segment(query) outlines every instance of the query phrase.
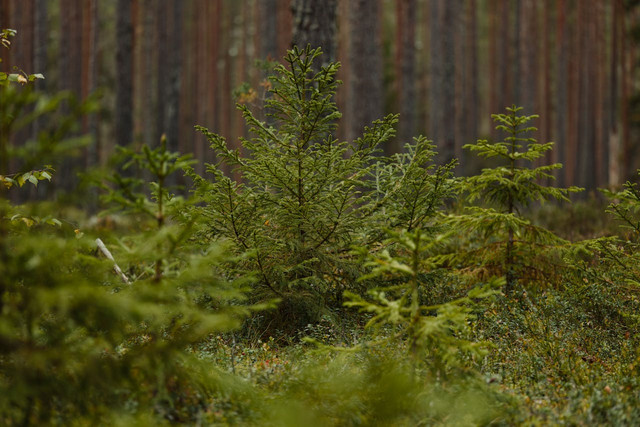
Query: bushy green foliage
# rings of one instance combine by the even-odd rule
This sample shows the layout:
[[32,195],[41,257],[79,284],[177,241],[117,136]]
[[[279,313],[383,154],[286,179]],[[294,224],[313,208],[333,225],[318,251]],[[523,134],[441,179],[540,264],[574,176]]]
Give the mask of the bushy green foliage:
[[[496,167],[483,169],[479,175],[468,177],[463,184],[469,204],[481,200],[481,205],[467,207],[462,215],[452,215],[447,219],[450,226],[462,233],[470,233],[469,246],[447,258],[452,264],[461,263],[472,268],[476,274],[503,274],[506,279],[505,291],[509,293],[515,290],[518,281],[537,280],[544,283],[550,271],[541,269],[540,265],[556,265],[558,257],[553,257],[554,250],[568,243],[545,229],[534,225],[524,216],[523,210],[535,201],[544,202],[551,199],[568,201],[569,193],[581,191],[575,187],[563,189],[544,185],[541,181],[553,179],[552,171],[561,168],[560,164],[531,167],[534,162],[544,156],[552,147],[553,143],[538,143],[526,134],[538,130],[527,123],[538,116],[523,116],[517,115],[521,108],[513,106],[506,109],[507,113],[491,115],[497,123],[496,129],[506,133],[505,141],[493,142],[483,140],[464,146],[482,157],[491,158],[496,157],[500,163]],[[542,263],[541,254],[547,260]]]
[[612,201],[606,210],[620,227],[619,236],[609,236],[576,242],[573,249],[574,253],[573,285],[577,290],[590,294],[591,298],[585,299],[585,308],[598,317],[599,323],[614,325],[621,330],[628,331],[632,330],[638,325],[638,309],[640,309],[640,245],[640,190],[636,184],[627,181],[620,191],[601,190]]
[[[434,170],[432,163],[433,148],[425,138],[419,138],[407,147],[407,153],[388,158],[379,157],[382,145],[394,135],[395,116],[389,116],[365,128],[363,135],[352,142],[338,141],[334,136],[339,115],[334,99],[338,64],[329,64],[314,73],[312,63],[322,53],[309,47],[301,51],[296,47],[285,56],[286,65],[276,66],[265,108],[271,119],[269,123],[260,121],[245,105],[239,105],[253,137],[241,140],[243,151],[229,148],[224,138],[198,126],[210,142],[221,163],[206,166],[212,181],[188,172],[196,184],[196,193],[203,206],[194,207],[194,212],[207,220],[200,227],[202,239],[233,239],[238,252],[250,251],[254,256],[248,269],[258,271],[260,280],[255,295],[282,298],[281,311],[285,324],[302,325],[316,321],[326,305],[340,306],[343,290],[354,288],[361,269],[350,254],[351,245],[376,244],[382,237],[381,226],[416,228],[435,214],[442,196],[451,192],[450,166]],[[230,169],[231,175],[225,174],[224,168]]]
[[470,321],[473,317],[473,309],[478,299],[485,298],[493,294],[496,282],[483,286],[474,287],[467,296],[440,304],[434,304],[424,300],[424,296],[429,294],[423,288],[433,286],[434,281],[451,279],[440,273],[431,257],[445,236],[441,235],[433,236],[419,228],[414,230],[393,233],[387,243],[394,245],[378,253],[368,255],[368,261],[365,265],[372,268],[371,272],[360,279],[365,280],[382,279],[386,286],[376,288],[369,291],[370,301],[351,293],[347,294],[349,300],[345,304],[373,314],[366,327],[392,325],[395,331],[388,339],[405,340],[408,352],[415,362],[425,362],[428,370],[435,376],[446,376],[448,371],[454,367],[457,375],[461,374],[460,369],[465,367],[471,360],[479,360],[486,354],[482,344],[469,341]]
[[0,221],[2,236],[0,243],[0,390],[6,398],[0,403],[0,420],[4,425],[108,421],[114,417],[147,413],[177,421],[190,419],[191,414],[180,412],[186,407],[198,406],[205,396],[223,389],[231,384],[224,374],[203,364],[188,351],[188,347],[210,335],[238,327],[251,308],[243,304],[243,289],[250,277],[231,277],[221,266],[233,265],[221,244],[195,250],[188,244],[189,227],[168,224],[171,210],[179,204],[164,187],[164,178],[184,165],[189,160],[167,152],[163,145],[156,149],[144,148],[144,154],[133,153],[133,161],[150,171],[157,178],[151,185],[152,200],[132,190],[133,180],[114,179],[118,183],[128,183],[116,189],[106,198],[134,211],[152,216],[156,224],[142,236],[121,240],[119,248],[115,249],[116,259],[123,264],[130,280],[124,284],[112,270],[113,261],[99,259],[89,230],[72,232],[65,226],[60,230],[47,226],[12,222],[4,214]]

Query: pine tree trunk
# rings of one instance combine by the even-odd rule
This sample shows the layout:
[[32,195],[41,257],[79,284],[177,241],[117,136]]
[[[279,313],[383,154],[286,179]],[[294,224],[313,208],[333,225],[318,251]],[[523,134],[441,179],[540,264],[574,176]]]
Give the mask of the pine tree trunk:
[[609,116],[610,126],[608,138],[609,144],[609,176],[610,184],[617,185],[622,183],[618,158],[620,137],[618,124],[619,120],[618,112],[619,96],[619,81],[618,77],[620,53],[619,52],[619,41],[622,27],[621,18],[620,5],[618,1],[614,0],[611,7],[611,26],[612,30],[611,39],[611,55],[610,64],[609,101],[610,105]]
[[593,38],[592,11],[595,6],[595,1],[588,5],[582,2],[577,3],[577,19],[581,24],[578,29],[579,47],[578,75],[579,83],[578,137],[576,146],[578,159],[577,172],[577,183],[589,192],[595,190],[595,171],[594,152],[595,146],[594,142],[595,132],[593,120],[594,96],[593,90],[595,82],[593,78],[593,70],[597,66],[593,61],[593,48],[596,42]]
[[[551,0],[546,0],[542,6],[542,47],[541,54],[542,58],[541,73],[542,81],[539,100],[540,110],[540,138],[541,142],[545,143],[551,140],[553,114],[551,84],[551,63],[550,36],[552,17],[552,11]],[[543,160],[546,165],[554,162],[554,153],[557,149],[557,141],[555,148],[547,152]]]
[[440,118],[439,113],[442,87],[440,84],[443,72],[441,59],[443,55],[442,49],[441,36],[442,30],[441,26],[442,22],[441,17],[441,0],[429,0],[429,25],[430,30],[429,47],[429,75],[430,79],[429,84],[429,109],[428,133],[436,144],[440,144],[440,136],[439,129],[440,123]]
[[[208,42],[207,55],[207,97],[208,111],[205,124],[203,124],[212,128],[218,128],[220,111],[218,91],[219,92],[217,85],[219,78],[218,62],[220,55],[220,45],[221,17],[222,7],[220,1],[206,3],[209,7],[207,25],[207,38]],[[215,153],[211,150],[207,150],[208,155],[207,160],[211,162],[215,161]]]
[[[462,142],[463,144],[473,142],[478,136],[478,111],[480,101],[478,95],[478,40],[477,17],[477,0],[468,0],[465,23],[466,35],[467,66],[464,79],[466,87],[465,93],[464,112],[460,115],[464,118],[465,134],[465,138]],[[464,151],[461,159],[463,171],[467,168],[467,163],[464,159],[465,154]]]
[[[59,75],[59,89],[69,91],[80,100],[82,96],[82,83],[83,79],[82,70],[82,10],[83,2],[79,0],[60,0],[61,24]],[[74,170],[80,165],[76,159],[64,158],[57,167],[57,187],[66,190],[70,190],[75,187],[74,178]],[[68,105],[62,110],[69,112]]]
[[171,12],[173,5],[171,0],[161,2],[158,8],[155,22],[156,26],[155,30],[156,38],[157,53],[155,67],[157,71],[156,79],[155,96],[156,101],[154,111],[154,116],[153,125],[155,134],[158,138],[166,132],[165,112],[167,107],[168,76],[170,59],[168,49],[168,16]]
[[[504,107],[499,103],[499,95],[501,88],[502,81],[497,77],[500,70],[500,66],[498,62],[498,18],[499,0],[489,0],[488,5],[489,45],[488,56],[489,54],[488,92],[488,115],[501,112]],[[489,134],[495,137],[495,131],[494,126],[489,125]]]
[[328,64],[336,60],[336,24],[337,0],[292,0],[291,5],[293,16],[293,22],[292,45],[296,45],[303,50],[309,43],[313,49],[319,47],[323,50],[323,56],[314,65],[314,71],[319,71],[320,67]]
[[513,104],[514,94],[511,87],[511,82],[513,70],[512,64],[510,58],[510,54],[513,43],[511,39],[512,35],[510,21],[509,5],[512,3],[508,0],[499,0],[498,42],[498,48],[497,52],[498,56],[498,73],[494,76],[500,86],[498,88],[498,103],[497,110],[492,113],[502,113],[506,107]]
[[380,43],[379,0],[350,0],[349,21],[350,34],[349,59],[351,71],[348,101],[349,118],[347,139],[352,140],[361,134],[365,126],[369,126],[373,120],[380,119],[383,114],[383,96],[382,55]]
[[431,93],[430,100],[430,132],[438,148],[440,161],[447,162],[454,158],[456,150],[455,129],[456,118],[455,101],[455,51],[456,13],[458,2],[453,0],[431,0],[431,23],[432,27],[431,36],[431,83],[430,87]]
[[259,58],[262,59],[278,60],[278,31],[277,27],[278,19],[278,0],[261,0],[257,2],[258,10],[258,26],[259,30],[257,33],[258,37],[256,39],[258,47]]
[[338,109],[342,114],[338,128],[337,138],[341,140],[347,140],[349,131],[347,124],[351,122],[349,114],[348,88],[350,87],[351,69],[349,59],[349,6],[348,2],[342,0],[338,2],[338,46],[337,59],[342,63],[336,77],[344,83],[337,89],[336,98]]
[[608,184],[607,167],[608,160],[606,157],[605,140],[606,118],[604,112],[606,105],[605,92],[606,78],[605,65],[606,63],[604,39],[605,41],[604,23],[605,9],[603,0],[596,0],[593,12],[594,39],[593,68],[594,90],[593,115],[594,139],[594,151],[593,155],[595,172],[594,177],[594,184],[597,189]]
[[118,0],[117,9],[116,36],[116,94],[115,111],[115,140],[116,144],[125,146],[131,143],[133,138],[133,123],[132,119],[133,113],[133,62],[132,64],[133,35],[131,2],[127,0]]
[[[198,101],[193,103],[193,117],[194,123],[201,125],[207,126],[207,102],[203,99],[201,94],[206,93],[205,88],[207,79],[211,77],[204,72],[207,61],[207,41],[206,36],[207,18],[205,13],[208,0],[196,0],[191,23],[194,27],[193,31],[195,35],[193,48],[195,56],[194,59],[194,68],[192,71],[193,84],[191,86],[190,98],[193,100],[198,99]],[[205,146],[207,142],[204,136],[194,132],[193,135],[193,151],[195,159],[198,161],[198,169],[201,170],[202,166],[207,159],[205,157]]]
[[154,58],[156,51],[154,44],[154,35],[157,26],[155,20],[157,9],[155,0],[144,0],[140,9],[142,29],[142,38],[140,42],[142,50],[142,71],[141,92],[142,98],[140,99],[142,126],[142,134],[144,143],[150,146],[155,146],[159,144],[159,136],[154,125],[155,121],[155,93],[154,89],[155,75]]
[[567,113],[569,80],[568,75],[568,41],[566,15],[567,13],[565,0],[557,0],[556,56],[556,68],[555,72],[556,88],[556,113],[555,117],[556,121],[555,137],[556,141],[554,161],[564,163],[565,168],[557,173],[557,181],[559,186],[567,186],[566,171],[567,166],[565,162],[568,142],[567,123],[568,117]]
[[417,7],[416,0],[398,0],[396,4],[396,47],[395,76],[397,84],[397,104],[396,109],[400,116],[400,121],[398,127],[398,136],[388,148],[387,155],[402,151],[404,144],[411,142],[416,130],[416,98],[415,93],[416,89],[415,78],[416,80],[415,65],[416,58],[415,51],[416,17]]
[[278,0],[277,13],[277,54],[275,59],[279,60],[283,58],[291,45],[293,30],[293,16],[291,8],[291,0]]
[[[49,1],[45,0],[36,0],[34,11],[34,31],[35,45],[33,63],[33,72],[44,73],[46,78],[46,73],[48,66],[47,56],[48,22],[48,7]],[[43,127],[45,122],[41,119],[36,119],[33,125],[33,133],[36,137]],[[33,86],[39,91],[45,92],[48,83],[47,79],[35,81]]]
[[183,15],[183,4],[182,0],[171,0],[171,7],[167,12],[171,37],[167,37],[167,69],[166,74],[167,78],[166,97],[166,101],[164,107],[164,127],[167,138],[168,148],[171,151],[177,151],[179,139],[179,114],[182,66],[182,39],[183,25],[182,21]]
[[519,106],[523,106],[523,114],[533,114],[538,113],[536,102],[538,70],[537,66],[539,62],[538,55],[538,42],[539,38],[537,33],[539,25],[537,18],[537,0],[521,0],[520,9],[520,33],[519,37],[520,65],[520,73],[516,74],[515,86],[520,88],[520,96],[517,102]]
[[[629,44],[627,38],[627,34],[624,30],[626,20],[625,16],[621,16],[620,21],[622,25],[621,46],[621,115],[621,152],[622,158],[621,165],[621,178],[623,183],[629,179],[633,173],[630,169],[631,146],[630,135],[630,110],[629,106],[630,98],[630,78],[631,74],[630,69],[632,65],[630,60],[631,58],[631,49],[628,48]],[[622,13],[625,4],[619,6]]]

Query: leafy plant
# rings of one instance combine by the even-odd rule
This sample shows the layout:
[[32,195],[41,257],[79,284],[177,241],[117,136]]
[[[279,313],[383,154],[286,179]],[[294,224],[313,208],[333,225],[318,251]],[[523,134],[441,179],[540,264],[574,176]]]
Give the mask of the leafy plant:
[[[99,90],[81,101],[69,91],[63,91],[52,95],[37,91],[28,83],[45,77],[41,74],[28,74],[18,69],[17,73],[0,72],[0,180],[8,187],[13,186],[12,178],[21,186],[23,178],[31,180],[50,180],[51,165],[42,169],[42,164],[54,165],[58,168],[62,161],[72,155],[77,155],[80,149],[88,145],[91,139],[89,135],[79,135],[82,118],[98,109]],[[16,144],[15,137],[20,131],[36,125],[37,131],[33,138]],[[16,35],[15,30],[5,30],[0,31],[2,45],[9,47],[10,43],[9,37]],[[9,160],[12,159],[11,170]]]
[[[0,86],[9,86],[10,83],[14,82],[24,84],[35,81],[37,79],[44,79],[43,75],[39,73],[35,74],[28,74],[21,70],[16,73],[12,73],[0,72]],[[6,48],[10,48],[11,42],[10,38],[16,35],[18,31],[11,29],[0,29],[0,44]],[[2,58],[0,58],[0,63],[2,62]]]

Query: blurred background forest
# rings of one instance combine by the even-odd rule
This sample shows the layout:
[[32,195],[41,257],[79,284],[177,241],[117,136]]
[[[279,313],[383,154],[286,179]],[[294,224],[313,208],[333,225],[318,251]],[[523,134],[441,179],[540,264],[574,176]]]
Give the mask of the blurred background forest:
[[[0,27],[18,30],[10,50],[3,49],[1,69],[9,72],[15,65],[27,73],[43,73],[47,79],[22,88],[49,94],[68,90],[81,99],[99,92],[99,110],[83,118],[71,133],[92,135],[72,159],[61,163],[43,153],[40,160],[57,168],[58,183],[64,190],[76,187],[73,171],[106,164],[116,145],[142,144],[157,145],[163,132],[172,150],[192,152],[199,161],[214,162],[205,138],[193,129],[198,123],[234,142],[248,134],[240,113],[233,107],[236,102],[253,104],[259,110],[266,90],[268,61],[279,61],[291,44],[322,46],[325,61],[341,61],[340,79],[344,82],[336,97],[342,117],[337,138],[350,140],[360,134],[364,126],[388,113],[400,113],[398,136],[385,150],[396,152],[415,135],[423,134],[436,143],[442,159],[461,158],[459,173],[474,173],[481,165],[468,161],[461,147],[478,139],[495,137],[490,116],[513,104],[525,107],[524,114],[539,114],[537,140],[557,143],[548,160],[566,165],[557,175],[559,185],[578,185],[590,190],[626,181],[640,166],[640,79],[638,73],[640,29],[640,2],[636,0],[98,0],[0,0]],[[28,126],[2,126],[0,136],[16,149],[36,138],[43,125],[36,120]],[[2,96],[0,107],[8,110],[15,97]],[[25,103],[23,114],[35,108]]]

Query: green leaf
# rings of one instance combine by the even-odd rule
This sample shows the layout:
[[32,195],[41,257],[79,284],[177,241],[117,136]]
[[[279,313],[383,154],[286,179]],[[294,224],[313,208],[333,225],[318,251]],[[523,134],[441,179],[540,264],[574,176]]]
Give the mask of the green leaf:
[[26,174],[19,175],[17,178],[17,182],[20,187],[22,187],[27,179],[29,178],[30,174],[31,173],[24,173]]
[[47,219],[45,222],[50,225],[54,225],[60,227],[62,224],[58,219],[54,218],[49,218],[51,219]]

